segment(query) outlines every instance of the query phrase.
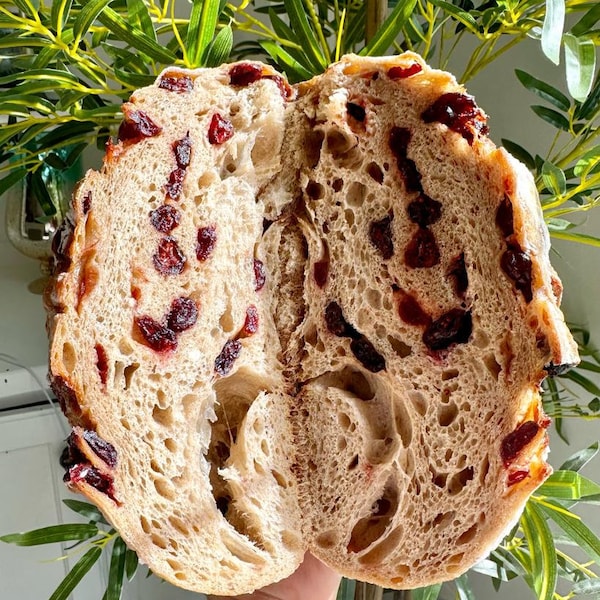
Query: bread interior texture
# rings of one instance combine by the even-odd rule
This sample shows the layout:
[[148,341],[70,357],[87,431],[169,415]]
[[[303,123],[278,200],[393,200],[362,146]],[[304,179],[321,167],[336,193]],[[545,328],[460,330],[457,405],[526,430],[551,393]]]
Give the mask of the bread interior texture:
[[[136,92],[124,109],[126,123],[138,123],[110,148],[101,173],[89,172],[74,198],[70,227],[56,253],[63,261],[49,298],[52,384],[75,429],[76,465],[67,472],[68,485],[90,497],[155,573],[183,588],[229,596],[250,591],[291,574],[308,551],[347,576],[403,590],[457,577],[489,552],[518,517],[528,496],[548,476],[546,426],[538,389],[548,371],[577,361],[575,346],[559,310],[560,283],[548,261],[549,244],[533,183],[527,171],[486,137],[485,116],[449,74],[431,69],[415,54],[383,59],[346,57],[321,76],[298,86],[296,99],[278,74],[257,62],[197,71],[168,70],[152,86]],[[117,453],[114,466],[84,437],[89,430]],[[103,486],[73,470],[83,462],[98,472]],[[432,112],[441,97],[453,108]],[[150,135],[139,136],[140,121]],[[452,110],[465,119],[447,119]]]

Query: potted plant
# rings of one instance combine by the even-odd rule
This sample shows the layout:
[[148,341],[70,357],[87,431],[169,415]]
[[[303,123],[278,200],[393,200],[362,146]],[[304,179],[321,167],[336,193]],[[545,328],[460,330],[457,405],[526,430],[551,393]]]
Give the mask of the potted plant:
[[[594,208],[600,201],[600,149],[598,123],[600,116],[600,78],[596,66],[596,48],[600,43],[600,4],[579,0],[399,0],[390,9],[380,1],[296,0],[237,1],[197,0],[184,7],[172,1],[134,0],[60,0],[44,6],[28,0],[0,1],[0,46],[12,49],[10,71],[0,74],[1,112],[8,120],[0,130],[0,192],[6,192],[28,178],[46,220],[62,211],[42,174],[48,166],[60,173],[73,165],[83,150],[93,145],[102,148],[121,118],[120,105],[135,88],[151,83],[162,68],[172,64],[188,67],[217,65],[230,59],[250,56],[272,62],[294,82],[316,75],[346,52],[377,55],[410,49],[421,54],[431,65],[447,69],[458,48],[469,48],[459,61],[461,83],[467,83],[480,72],[494,69],[495,60],[526,40],[535,39],[548,59],[563,68],[567,89],[560,89],[521,69],[514,74],[535,101],[531,108],[540,126],[552,130],[555,139],[543,155],[509,139],[501,142],[533,171],[548,226],[554,238],[600,247],[600,239],[580,232],[571,217]],[[548,600],[600,594],[600,537],[573,511],[577,503],[599,504],[600,486],[579,472],[598,453],[598,444],[576,451],[531,498],[519,522],[489,557],[473,569],[490,577],[494,586],[521,576],[531,590],[531,599]],[[57,525],[32,532],[2,536],[2,541],[25,545],[61,540],[79,543],[83,550],[79,561],[51,599],[65,598],[105,550],[112,555],[106,598],[120,598],[124,580],[136,572],[137,558],[95,508],[81,501],[64,501],[88,523]],[[600,415],[600,389],[592,379],[600,370],[600,354],[594,349],[587,331],[574,327],[583,360],[579,368],[545,382],[545,408],[554,420],[557,435],[564,437],[563,422],[566,417],[593,418]],[[405,593],[386,591],[344,579],[338,598],[409,598],[413,600],[434,600],[439,597],[441,585]],[[449,584],[458,599],[474,598],[467,573]],[[592,396],[592,400],[578,400],[578,390]]]

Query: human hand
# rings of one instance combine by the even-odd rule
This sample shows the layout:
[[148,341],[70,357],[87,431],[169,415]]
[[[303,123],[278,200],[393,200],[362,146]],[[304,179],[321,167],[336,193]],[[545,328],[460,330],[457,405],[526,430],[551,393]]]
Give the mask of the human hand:
[[306,553],[302,564],[290,577],[249,594],[234,597],[209,596],[209,600],[335,600],[341,579],[339,575],[310,554]]

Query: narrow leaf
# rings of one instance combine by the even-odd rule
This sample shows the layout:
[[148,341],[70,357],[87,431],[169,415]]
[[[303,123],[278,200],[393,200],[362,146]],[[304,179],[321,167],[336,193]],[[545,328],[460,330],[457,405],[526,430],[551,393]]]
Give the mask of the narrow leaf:
[[590,38],[584,37],[576,37],[566,33],[564,37],[565,43],[565,56],[567,83],[569,92],[573,98],[580,102],[584,102],[591,90],[594,76],[596,60],[596,52],[594,43]]
[[193,67],[200,66],[201,60],[209,45],[214,36],[218,20],[220,5],[219,0],[193,0],[186,39],[186,47],[189,66]]
[[79,583],[84,576],[90,570],[100,557],[103,550],[95,545],[83,555],[59,585],[52,595],[49,600],[67,600],[72,591]]
[[205,56],[202,61],[205,67],[216,67],[224,63],[229,59],[233,46],[233,32],[231,26],[227,25],[221,29],[213,41],[207,49]]
[[574,471],[564,470],[560,470],[553,473],[538,489],[536,493],[540,495],[558,499],[577,500],[581,499],[582,497],[600,494],[600,485],[582,476],[578,473]]
[[98,528],[92,524],[62,524],[33,530],[28,532],[11,534],[0,536],[0,541],[15,544],[21,546],[32,546],[59,542],[89,539],[98,534]]
[[139,564],[138,558],[136,552],[128,548],[127,548],[126,552],[125,565],[125,574],[128,580],[131,581],[137,571]]
[[411,591],[411,600],[438,600],[439,595],[441,590],[441,583],[417,589]]
[[550,231],[566,231],[575,227],[575,224],[565,219],[558,218],[554,217],[549,218],[545,219],[547,225]]
[[546,13],[542,28],[541,43],[544,54],[554,63],[558,65],[560,61],[560,49],[565,19],[565,0],[546,0]]
[[51,13],[51,22],[53,27],[56,32],[60,31],[68,18],[72,3],[72,0],[60,0],[52,2]]
[[600,145],[597,145],[583,155],[577,162],[574,168],[574,176],[585,179],[592,169],[600,163]]
[[282,66],[291,81],[300,81],[309,79],[317,73],[310,71],[303,65],[295,59],[284,49],[273,42],[265,41],[260,44],[276,63]]
[[392,44],[412,14],[416,4],[416,0],[406,0],[397,3],[395,7],[367,45],[360,53],[362,55],[371,56],[384,55]]
[[535,161],[533,157],[526,149],[514,142],[510,140],[503,138],[501,141],[503,145],[509,153],[522,162],[531,170],[535,170]]
[[580,373],[576,371],[572,370],[568,372],[562,377],[570,380],[574,382],[580,386],[588,392],[593,395],[600,396],[600,387],[591,380]]
[[550,85],[536,78],[522,70],[516,68],[515,72],[519,80],[524,87],[552,104],[562,111],[568,111],[570,107],[570,101],[562,92]]
[[63,503],[70,509],[79,514],[85,518],[95,522],[101,522],[107,524],[107,523],[99,509],[95,506],[86,502],[74,499],[63,499]]
[[441,8],[447,13],[451,15],[456,21],[458,21],[470,31],[475,34],[479,32],[479,27],[477,23],[470,13],[444,0],[431,0],[431,4],[432,4]]
[[327,61],[320,48],[315,33],[310,24],[302,3],[294,0],[284,0],[284,4],[289,18],[291,27],[295,34],[298,42],[302,47],[310,63],[315,69],[315,74],[323,71],[327,66]]
[[587,595],[591,596],[593,593],[595,598],[597,594],[600,594],[600,578],[595,579],[588,579],[581,581],[576,582],[573,586],[571,590],[575,595]]
[[578,106],[575,113],[575,118],[586,120],[592,118],[600,106],[600,71],[596,77],[591,91],[584,103]]
[[81,39],[88,31],[91,26],[98,16],[112,0],[91,0],[87,1],[83,0],[84,5],[81,9],[75,20],[73,27],[73,32],[75,39]]
[[547,189],[557,196],[563,195],[565,193],[567,188],[566,183],[566,176],[562,170],[549,161],[545,161],[542,167],[542,178]]
[[600,248],[600,237],[580,233],[576,232],[552,232],[552,236],[557,239],[560,239],[573,242],[580,243]]
[[127,0],[127,11],[130,23],[141,31],[147,36],[153,40],[157,40],[156,32],[146,3],[142,0]]
[[127,548],[122,538],[119,535],[114,541],[112,550],[107,588],[103,596],[102,600],[120,600],[124,579],[126,559],[126,554]]
[[563,115],[556,111],[543,106],[534,105],[530,107],[540,118],[557,128],[566,131],[570,131],[569,120]]
[[[11,169],[10,173],[1,179],[0,180],[0,196],[3,194],[14,185],[15,185],[25,177],[27,173],[27,169],[23,168],[17,169]],[[5,541],[2,537],[0,540]]]
[[474,593],[470,586],[467,573],[466,573],[454,580],[454,582],[458,595],[458,600],[476,600]]
[[585,15],[571,28],[570,33],[574,36],[578,37],[587,33],[589,33],[600,19],[600,3],[595,3]]

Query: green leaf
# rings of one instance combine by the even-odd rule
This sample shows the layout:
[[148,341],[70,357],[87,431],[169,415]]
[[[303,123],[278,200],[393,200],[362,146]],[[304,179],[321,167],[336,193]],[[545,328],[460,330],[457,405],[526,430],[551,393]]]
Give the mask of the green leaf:
[[570,34],[565,34],[564,38],[565,42],[565,54],[567,85],[570,93],[573,98],[580,102],[584,102],[592,89],[596,60],[596,51],[594,43],[589,37],[576,37]]
[[17,169],[11,169],[10,173],[1,179],[0,180],[0,196],[13,186],[22,180],[27,174],[27,168],[19,168]]
[[84,5],[81,9],[73,25],[73,32],[75,39],[81,39],[88,31],[91,26],[98,16],[112,0],[82,0]]
[[124,579],[126,560],[126,554],[127,548],[122,538],[118,535],[113,543],[107,588],[103,596],[102,600],[120,600]]
[[439,596],[441,590],[442,584],[437,584],[429,586],[412,590],[411,595],[411,600],[437,600]]
[[580,233],[576,232],[553,232],[552,235],[554,238],[579,243],[596,247],[600,248],[600,238],[595,236]]
[[550,85],[536,78],[522,70],[516,68],[515,72],[519,80],[524,87],[552,104],[562,111],[568,111],[570,107],[570,101],[562,92]]
[[553,600],[557,579],[557,571],[556,552],[551,531],[541,513],[533,502],[528,502],[521,519],[521,525],[528,544],[531,560],[531,580],[532,586],[538,596],[538,600]]
[[126,552],[125,563],[125,574],[128,580],[131,581],[135,575],[139,564],[138,558],[136,552],[128,548],[127,548]]
[[589,579],[581,581],[576,582],[570,590],[576,595],[593,595],[600,594],[600,577],[595,579]]
[[578,37],[589,33],[597,22],[600,21],[600,4],[596,2],[584,16],[571,28],[570,33],[574,36]]
[[53,27],[55,31],[61,30],[64,24],[68,18],[72,3],[72,0],[60,0],[52,2],[51,13],[51,22]]
[[188,66],[193,67],[201,66],[201,60],[214,36],[218,20],[220,8],[220,0],[193,0],[190,16],[186,39],[186,46]]
[[557,196],[563,195],[567,189],[565,173],[558,167],[549,161],[544,161],[541,172],[543,181],[547,189]]
[[535,493],[540,495],[558,499],[578,500],[586,496],[591,496],[596,494],[600,494],[600,485],[582,476],[577,472],[569,470],[560,470],[553,473],[538,489]]
[[562,378],[568,379],[574,382],[580,386],[586,391],[591,394],[596,396],[600,395],[600,387],[591,380],[575,370],[571,370],[564,374]]
[[63,503],[71,510],[79,514],[90,521],[108,524],[100,510],[96,506],[89,503],[74,499],[63,499]]
[[129,21],[132,25],[141,31],[150,38],[156,41],[157,38],[153,23],[146,3],[142,0],[127,0],[127,10]]
[[477,23],[470,13],[444,0],[431,0],[431,4],[432,4],[441,8],[447,13],[451,15],[454,19],[458,21],[468,29],[472,33],[476,34],[480,31]]
[[268,41],[264,41],[260,44],[273,60],[283,67],[291,81],[300,81],[309,79],[315,74],[307,69],[299,62],[295,59],[285,50],[274,42]]
[[458,595],[458,600],[476,600],[474,593],[470,586],[467,574],[464,574],[454,580]]
[[337,595],[336,600],[354,600],[355,596],[356,582],[357,581],[344,578],[342,578],[338,591]]
[[514,142],[504,138],[500,139],[502,144],[506,149],[509,153],[522,162],[531,170],[535,170],[535,161],[533,157],[526,149]]
[[362,56],[375,56],[385,54],[389,48],[393,43],[412,14],[416,4],[416,0],[405,0],[398,3],[377,31],[373,37],[360,53]]
[[542,49],[545,55],[554,63],[558,65],[560,61],[560,49],[565,19],[565,0],[546,0],[546,13],[542,28],[541,41]]
[[216,67],[224,63],[229,59],[233,46],[233,29],[228,25],[221,29],[213,41],[208,47],[202,62],[207,67]]
[[566,231],[575,227],[573,223],[565,219],[556,218],[555,216],[550,218],[546,219],[546,223],[550,231]]
[[535,105],[531,106],[531,108],[539,117],[548,123],[559,129],[566,131],[570,131],[569,121],[565,116],[558,112],[543,106]]
[[586,525],[582,521],[578,516],[565,510],[564,508],[557,504],[548,501],[544,504],[540,505],[540,509],[556,523],[574,543],[578,545],[588,556],[598,564],[600,564],[600,540],[592,530]]
[[55,590],[49,600],[66,600],[74,589],[79,583],[84,576],[93,566],[101,556],[102,550],[100,547],[94,546],[83,555]]
[[584,103],[578,106],[575,112],[575,118],[586,120],[592,118],[600,106],[600,71],[596,77],[591,91]]
[[585,179],[593,169],[600,164],[600,145],[597,145],[585,153],[576,163],[574,169],[574,175],[579,178]]
[[92,524],[61,524],[33,530],[28,532],[11,534],[0,536],[0,541],[15,544],[21,546],[32,546],[59,542],[90,539],[98,534],[98,528]]
[[289,18],[291,27],[295,34],[298,42],[305,52],[308,62],[312,68],[311,70],[314,75],[325,70],[327,66],[327,60],[319,46],[315,33],[308,20],[307,15],[301,0],[284,0],[284,4]]

